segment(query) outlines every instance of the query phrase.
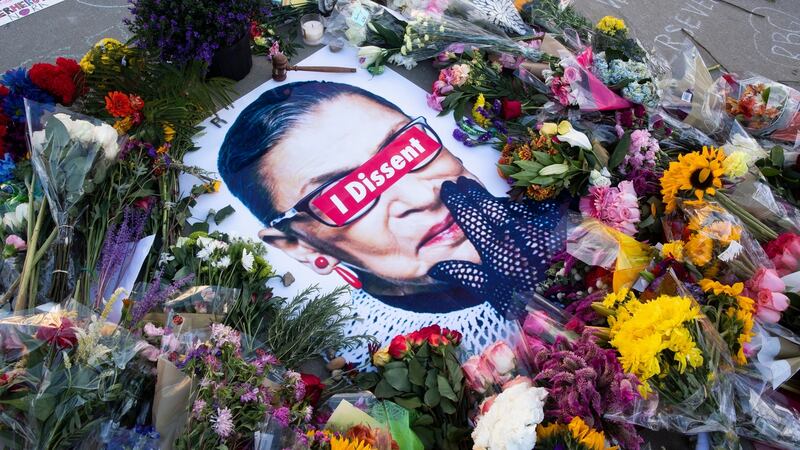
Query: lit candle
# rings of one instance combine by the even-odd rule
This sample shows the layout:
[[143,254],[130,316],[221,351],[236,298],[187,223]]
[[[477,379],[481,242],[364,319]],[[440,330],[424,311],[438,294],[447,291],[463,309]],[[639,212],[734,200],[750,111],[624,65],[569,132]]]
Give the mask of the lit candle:
[[324,25],[319,21],[311,20],[302,24],[303,40],[305,44],[310,45],[315,45],[319,44],[322,39],[324,31]]

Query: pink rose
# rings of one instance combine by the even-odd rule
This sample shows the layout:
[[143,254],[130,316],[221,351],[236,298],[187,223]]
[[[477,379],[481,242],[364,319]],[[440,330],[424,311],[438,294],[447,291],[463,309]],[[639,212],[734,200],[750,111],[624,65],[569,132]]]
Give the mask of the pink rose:
[[26,250],[27,246],[26,242],[21,238],[15,234],[11,234],[6,238],[5,243],[14,247],[18,251]]
[[487,371],[485,365],[481,364],[481,357],[476,355],[469,358],[461,367],[467,381],[468,386],[473,390],[479,393],[484,393],[488,384],[491,379],[491,371]]
[[568,66],[564,71],[563,78],[566,82],[571,84],[581,80],[582,79],[580,71],[576,68],[572,66]]
[[503,376],[511,373],[516,367],[516,358],[512,349],[503,341],[499,341],[494,343],[485,350],[483,354],[483,359],[485,359],[493,370],[494,373],[502,378]]
[[637,195],[632,183],[628,181],[623,181],[616,187],[594,186],[590,187],[588,195],[582,198],[579,204],[580,210],[583,216],[597,219],[606,225],[629,235],[633,235],[637,233],[636,225],[640,220],[640,214]]
[[767,289],[773,292],[783,292],[786,288],[785,284],[774,269],[771,269],[760,267],[748,284],[751,291],[759,291],[763,289]]

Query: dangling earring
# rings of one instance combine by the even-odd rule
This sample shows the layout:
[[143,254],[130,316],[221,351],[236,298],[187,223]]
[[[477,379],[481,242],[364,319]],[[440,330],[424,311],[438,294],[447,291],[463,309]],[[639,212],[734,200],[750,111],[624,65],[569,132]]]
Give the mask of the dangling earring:
[[[356,289],[362,289],[362,284],[356,274],[343,267],[337,265],[333,269],[341,278],[351,286]],[[317,268],[323,269],[329,266],[329,261],[324,257],[320,256],[315,259],[314,263]]]

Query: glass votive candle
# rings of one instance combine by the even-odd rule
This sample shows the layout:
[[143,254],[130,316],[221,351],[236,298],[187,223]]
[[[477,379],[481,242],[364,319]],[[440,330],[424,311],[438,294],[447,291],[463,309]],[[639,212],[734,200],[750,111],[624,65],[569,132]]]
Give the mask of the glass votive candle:
[[323,18],[318,14],[305,14],[300,19],[300,30],[303,42],[307,45],[319,45],[322,41],[324,34],[324,29]]

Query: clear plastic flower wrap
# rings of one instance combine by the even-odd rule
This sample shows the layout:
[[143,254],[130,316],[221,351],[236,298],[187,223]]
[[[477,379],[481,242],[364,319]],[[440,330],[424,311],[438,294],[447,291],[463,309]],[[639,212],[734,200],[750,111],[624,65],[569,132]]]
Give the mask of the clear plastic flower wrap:
[[762,386],[761,380],[737,373],[735,380],[737,415],[736,431],[740,436],[776,447],[787,449],[795,449],[800,447],[800,429],[797,425],[800,421],[800,412],[796,402],[792,402],[787,396],[780,392]]
[[[69,256],[72,240],[74,223],[83,212],[77,208],[85,193],[105,178],[108,168],[114,163],[125,139],[111,126],[100,120],[75,113],[63,107],[39,103],[25,99],[25,107],[28,143],[33,167],[43,188],[57,230],[56,243],[55,269],[53,275],[51,298],[60,301],[68,295]],[[25,309],[24,300],[20,306]]]
[[131,391],[122,374],[136,353],[135,341],[126,330],[105,321],[107,310],[100,316],[76,304],[67,309],[55,308],[49,312],[27,311],[22,314],[0,320],[0,354],[0,402],[4,405],[0,415],[0,435],[4,444],[12,448],[72,448],[88,436],[98,432],[101,423],[108,420],[115,421],[128,411],[123,407],[129,397],[140,395]]
[[800,136],[800,92],[788,86],[761,76],[755,75],[744,78],[738,78],[732,74],[724,74],[717,82],[725,96],[725,110],[729,116],[741,122],[748,132],[760,137],[782,142],[790,148],[797,148]]
[[724,110],[725,99],[724,95],[716,84],[698,49],[686,41],[683,49],[676,59],[659,74],[656,83],[661,95],[660,107],[668,114],[685,124],[695,128],[706,135],[711,135],[721,129],[728,118]]

